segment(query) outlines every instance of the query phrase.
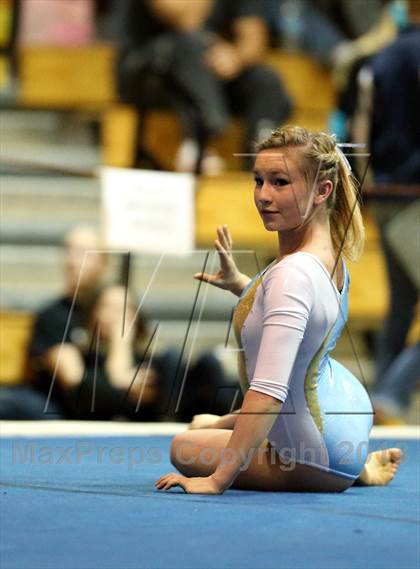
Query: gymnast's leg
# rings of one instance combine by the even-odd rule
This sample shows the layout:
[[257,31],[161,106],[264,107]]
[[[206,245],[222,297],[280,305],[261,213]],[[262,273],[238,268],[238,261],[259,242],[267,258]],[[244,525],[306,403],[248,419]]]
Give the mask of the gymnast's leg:
[[[292,462],[288,463],[283,462],[274,448],[265,440],[257,451],[252,455],[244,456],[245,460],[243,469],[233,483],[232,488],[267,491],[320,492],[342,492],[352,485],[387,485],[394,477],[402,458],[401,449],[393,448],[375,452],[369,454],[362,472],[355,482],[322,471],[318,469]],[[176,436],[173,440],[171,446],[171,462],[182,474],[189,477],[198,476],[208,476],[214,472],[220,460],[223,451],[227,446],[232,433],[232,429],[198,429],[187,431]]]
[[[244,455],[244,467],[233,483],[232,488],[263,491],[324,492],[340,492],[352,485],[352,480],[345,479],[311,467],[293,462],[289,463],[282,462],[277,452],[266,439],[254,454]],[[216,469],[232,434],[232,430],[226,429],[199,429],[187,431],[178,435],[173,439],[171,447],[171,463],[184,475],[190,477],[211,475]],[[229,454],[225,454],[224,459],[229,461]]]

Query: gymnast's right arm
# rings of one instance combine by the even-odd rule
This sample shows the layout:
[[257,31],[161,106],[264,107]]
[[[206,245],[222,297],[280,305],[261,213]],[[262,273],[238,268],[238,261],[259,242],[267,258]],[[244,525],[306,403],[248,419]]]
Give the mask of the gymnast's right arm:
[[195,273],[194,278],[213,285],[224,290],[228,290],[237,296],[241,296],[242,292],[251,279],[246,275],[240,272],[237,267],[232,255],[232,239],[229,231],[227,225],[217,227],[218,239],[215,240],[215,245],[219,256],[220,264],[220,268],[218,272],[212,275],[205,273]]

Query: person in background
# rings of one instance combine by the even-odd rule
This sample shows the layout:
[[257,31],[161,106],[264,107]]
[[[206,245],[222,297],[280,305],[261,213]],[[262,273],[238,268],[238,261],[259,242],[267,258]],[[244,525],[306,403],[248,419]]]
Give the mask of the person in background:
[[48,396],[47,416],[49,404],[57,405],[65,415],[67,414],[66,391],[77,382],[83,371],[83,365],[79,350],[88,342],[87,319],[90,304],[104,276],[107,264],[107,257],[104,253],[96,230],[88,226],[77,226],[65,237],[64,264],[64,291],[62,295],[48,304],[36,315],[28,351],[28,378],[32,386],[43,395],[45,406],[45,397]]
[[[125,291],[123,287],[104,287],[103,281],[107,265],[107,257],[97,233],[93,228],[81,226],[71,231],[65,239],[65,257],[64,261],[65,283],[65,293],[41,310],[36,317],[28,352],[28,377],[32,386],[42,397],[43,408],[39,410],[40,418],[47,418],[53,410],[59,409],[65,419],[98,419],[105,420],[115,418],[146,420],[155,420],[156,414],[152,405],[156,399],[156,371],[150,367],[139,369],[134,379],[134,363],[137,355],[134,345],[146,335],[146,323],[140,314],[137,318],[135,326],[130,326],[128,336],[122,337],[122,317],[124,313]],[[126,313],[127,322],[133,322],[135,307],[128,293]]]
[[[349,2],[342,0],[267,0],[262,3],[266,20],[274,40],[275,44],[288,51],[301,51],[308,54],[323,65],[331,67],[345,58],[356,56],[354,52],[358,51],[367,40],[362,38],[368,37],[375,30],[385,25],[384,18],[384,7],[392,0],[371,0],[367,3],[363,0],[353,0]],[[363,18],[360,18],[360,10],[363,10]]]
[[[186,0],[149,0],[142,2],[135,0],[117,0],[115,4],[115,25],[119,46],[119,53],[116,73],[119,92],[122,100],[141,108],[147,96],[147,77],[160,78],[161,88],[169,97],[181,120],[184,140],[176,156],[176,169],[180,171],[194,171],[202,149],[211,137],[222,134],[226,128],[231,114],[239,115],[245,120],[246,130],[243,148],[245,153],[251,152],[252,143],[264,137],[277,125],[283,123],[290,113],[291,103],[277,74],[263,62],[269,36],[261,12],[261,4],[255,0],[197,0],[193,2]],[[202,171],[206,173],[206,154],[202,162]],[[244,166],[250,166],[250,158],[245,157]]]
[[26,385],[12,388],[3,388],[0,394],[0,418],[5,419],[117,419],[143,421],[167,420],[188,421],[197,413],[226,413],[229,409],[233,394],[232,386],[218,358],[212,353],[201,353],[194,361],[186,362],[179,348],[169,347],[155,352],[153,345],[153,331],[142,313],[137,313],[134,296],[121,285],[102,285],[107,263],[107,259],[95,230],[89,227],[77,227],[65,238],[65,290],[62,296],[51,302],[36,315],[28,352]]
[[[106,255],[100,251],[101,247],[96,230],[89,226],[77,226],[65,237],[64,266],[64,293],[39,311],[35,318],[31,339],[29,343],[25,378],[26,384],[20,387],[3,390],[0,396],[0,417],[6,419],[39,419],[60,418],[66,414],[64,391],[67,387],[73,384],[82,371],[82,367],[79,355],[79,348],[88,340],[85,321],[87,308],[105,272],[107,261]],[[44,406],[51,387],[47,410]]]
[[409,2],[411,25],[390,45],[378,54],[370,63],[373,85],[373,97],[370,142],[374,180],[377,185],[391,185],[396,189],[391,196],[377,197],[368,203],[378,225],[386,266],[390,296],[389,307],[377,344],[374,404],[378,423],[401,421],[409,406],[411,397],[420,380],[420,346],[418,342],[411,346],[407,344],[408,334],[415,317],[420,288],[420,273],[419,269],[420,249],[419,227],[420,211],[420,198],[413,193],[411,197],[406,190],[420,184],[420,2]]
[[154,405],[158,396],[157,373],[146,361],[141,351],[141,344],[147,334],[146,324],[141,315],[136,316],[136,306],[132,296],[122,285],[108,285],[99,291],[92,304],[87,321],[88,342],[84,343],[73,356],[76,363],[73,374],[65,384],[61,381],[60,387],[64,392],[65,406],[68,418],[88,420],[109,420],[114,418],[148,420],[155,420]]
[[[202,354],[187,368],[180,351],[174,348],[155,353],[154,332],[140,312],[136,312],[136,304],[133,294],[122,285],[114,284],[103,287],[92,306],[88,324],[90,342],[80,353],[83,371],[67,392],[71,418],[108,420],[118,418],[141,421],[172,420],[181,421],[190,420],[195,412],[214,410],[218,412],[229,409],[227,397],[214,401],[219,381],[219,387],[226,386],[221,365],[212,354]],[[180,389],[185,377],[185,389]],[[178,396],[181,402],[177,406]]]

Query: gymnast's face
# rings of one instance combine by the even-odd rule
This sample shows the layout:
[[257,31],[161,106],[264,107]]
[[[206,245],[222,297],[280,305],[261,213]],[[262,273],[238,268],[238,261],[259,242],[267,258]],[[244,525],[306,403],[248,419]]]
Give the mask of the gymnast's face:
[[299,165],[300,156],[298,150],[291,148],[273,148],[260,151],[256,158],[254,169],[255,185],[254,200],[265,227],[269,231],[286,231],[300,227],[308,216],[311,206],[310,193],[307,188],[307,184],[300,170]]

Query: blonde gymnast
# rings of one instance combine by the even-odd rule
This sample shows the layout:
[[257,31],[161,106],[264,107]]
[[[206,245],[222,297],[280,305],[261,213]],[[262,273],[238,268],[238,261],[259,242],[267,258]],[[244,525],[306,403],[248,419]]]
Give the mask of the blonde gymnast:
[[274,491],[341,492],[354,484],[386,485],[393,479],[401,459],[401,450],[394,448],[368,454],[369,433],[372,425],[372,409],[368,395],[361,383],[344,367],[329,356],[347,319],[349,276],[344,257],[356,261],[363,249],[364,231],[355,182],[348,162],[332,136],[321,132],[312,133],[301,127],[286,127],[272,132],[270,138],[256,146],[254,200],[266,230],[278,232],[279,250],[276,260],[252,279],[239,272],[232,257],[232,240],[227,226],[218,228],[215,244],[220,258],[221,269],[214,275],[198,273],[195,278],[230,291],[239,296],[233,320],[238,339],[243,349],[239,368],[244,399],[241,409],[225,416],[197,415],[193,420],[188,431],[175,437],[171,446],[171,462],[181,473],[169,473],[155,482],[156,489],[166,490],[179,485],[188,493],[219,494],[228,488]]

